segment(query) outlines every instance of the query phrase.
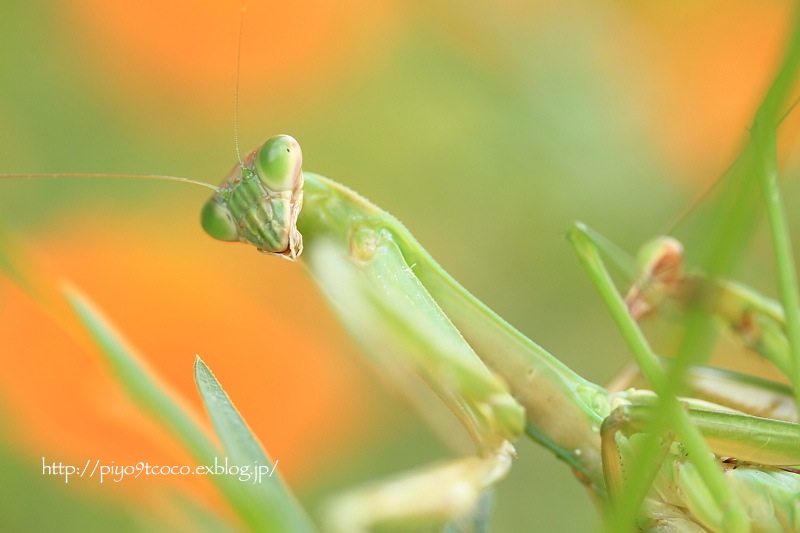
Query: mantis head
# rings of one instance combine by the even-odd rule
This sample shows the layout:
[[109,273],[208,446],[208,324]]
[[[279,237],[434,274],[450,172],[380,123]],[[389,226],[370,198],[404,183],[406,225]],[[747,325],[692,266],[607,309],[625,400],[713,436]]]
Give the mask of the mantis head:
[[204,230],[215,239],[232,242],[240,241],[254,245],[259,251],[295,261],[302,251],[302,237],[295,226],[302,204],[303,193],[302,154],[299,144],[293,137],[286,135],[276,135],[246,156],[231,172],[221,186],[220,191],[207,201],[201,212],[201,223]]

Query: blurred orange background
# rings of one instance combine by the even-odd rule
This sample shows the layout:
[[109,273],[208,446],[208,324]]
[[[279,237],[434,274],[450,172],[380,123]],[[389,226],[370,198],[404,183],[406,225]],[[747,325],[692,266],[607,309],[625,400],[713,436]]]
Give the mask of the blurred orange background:
[[[581,218],[630,250],[659,231],[695,191],[721,173],[734,155],[782,53],[790,2],[710,1],[669,3],[595,2],[383,2],[247,2],[241,46],[239,138],[244,153],[274,133],[290,133],[301,141],[307,168],[351,186],[402,219],[449,271],[491,306],[590,380],[605,383],[628,358],[622,344],[560,235],[571,220]],[[14,230],[57,277],[74,283],[104,311],[169,387],[204,418],[190,369],[196,353],[207,362],[290,483],[314,514],[320,500],[345,486],[446,456],[447,452],[364,362],[301,267],[207,239],[196,222],[206,191],[173,183],[77,180],[0,182],[0,223]],[[234,163],[234,98],[239,10],[236,1],[104,2],[4,2],[0,24],[0,118],[7,133],[0,145],[1,172],[127,172],[177,175],[219,183]],[[3,463],[24,462],[0,493],[0,526],[33,526],[43,499],[85,498],[89,508],[67,500],[59,515],[85,525],[99,519],[92,501],[125,509],[104,524],[127,524],[144,498],[167,524],[182,524],[167,493],[180,492],[232,520],[212,486],[180,478],[102,486],[86,482],[67,487],[38,475],[42,455],[57,461],[190,462],[173,440],[138,411],[109,376],[98,356],[71,338],[8,281],[0,282],[0,416],[7,428],[1,447]],[[585,530],[598,524],[597,515],[566,467],[529,443],[522,443],[517,467],[497,495],[498,531],[534,516],[543,530]],[[787,176],[797,174],[796,150],[786,142]],[[792,114],[782,130],[792,141],[798,120]]]

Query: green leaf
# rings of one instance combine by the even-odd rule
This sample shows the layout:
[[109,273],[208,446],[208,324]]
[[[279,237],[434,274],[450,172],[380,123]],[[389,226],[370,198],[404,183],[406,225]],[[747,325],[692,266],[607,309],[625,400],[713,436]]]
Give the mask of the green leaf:
[[179,403],[175,394],[169,391],[166,384],[160,381],[128,344],[121,333],[117,331],[88,299],[74,287],[68,286],[63,289],[66,299],[108,362],[114,375],[134,401],[150,415],[177,436],[196,458],[205,460],[216,456],[217,449],[203,429],[185,407]]
[[[160,381],[127,343],[123,337],[79,291],[72,287],[66,287],[63,291],[69,304],[111,365],[114,374],[130,396],[138,405],[183,443],[199,464],[213,470],[218,464],[224,464],[224,458],[220,460],[219,450],[191,413],[169,389],[167,385]],[[247,485],[234,476],[207,473],[244,522],[254,531],[277,532],[313,531],[308,522],[298,519],[295,526],[283,528],[275,525],[279,523],[275,517],[294,516],[294,508],[285,503],[291,497],[285,496],[280,500],[257,499],[253,496],[261,490],[257,485]],[[209,411],[218,415],[220,408],[215,404]],[[250,457],[236,449],[235,457]],[[208,406],[210,394],[204,394],[205,401]],[[228,433],[226,428],[224,442],[228,445]],[[285,506],[276,511],[275,506]],[[261,464],[267,464],[265,459]]]
[[242,497],[253,504],[252,508],[258,509],[259,514],[251,519],[258,522],[260,531],[291,532],[311,532],[315,529],[293,496],[286,487],[277,471],[278,461],[272,462],[208,367],[198,356],[195,362],[195,380],[217,433],[227,454],[226,464],[238,470]]

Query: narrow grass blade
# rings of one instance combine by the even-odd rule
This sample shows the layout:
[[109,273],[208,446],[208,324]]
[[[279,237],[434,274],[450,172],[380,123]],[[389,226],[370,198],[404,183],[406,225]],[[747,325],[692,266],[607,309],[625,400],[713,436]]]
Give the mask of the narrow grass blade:
[[195,380],[213,424],[232,466],[242,472],[239,476],[241,497],[252,503],[248,508],[259,511],[247,521],[259,524],[259,531],[291,532],[311,532],[315,529],[296,500],[284,484],[276,469],[278,463],[270,460],[228,396],[205,363],[198,356],[194,364]]
[[786,319],[785,327],[792,359],[792,372],[788,375],[794,388],[796,403],[800,407],[800,287],[797,276],[786,212],[780,195],[777,142],[777,128],[797,79],[800,74],[800,8],[795,7],[793,29],[784,59],[775,79],[756,114],[750,131],[758,162],[755,175],[761,189],[772,239],[779,293]]
[[3,228],[0,228],[0,271],[6,274],[11,280],[28,294],[38,299],[41,298],[38,288],[38,284],[32,279],[29,273],[38,269],[28,267],[36,263],[28,258],[27,251],[14,239],[12,235]]
[[32,248],[6,228],[0,225],[0,276],[4,276],[37,304],[54,322],[79,343],[85,344],[85,337],[72,312],[59,289],[63,280],[59,272],[51,268],[35,252]]
[[121,333],[114,328],[78,289],[69,286],[64,289],[66,299],[110,365],[112,372],[135,402],[154,418],[167,427],[180,438],[195,457],[203,458],[216,456],[217,450],[194,416],[190,415],[189,407],[183,405],[175,394],[169,391],[168,386],[160,381],[128,344]]
[[[112,371],[126,391],[139,406],[168,430],[185,446],[199,464],[208,467],[218,464],[220,455],[218,449],[187,406],[183,405],[178,396],[170,392],[168,385],[161,382],[127,343],[123,337],[79,291],[71,286],[63,290],[67,301],[110,365]],[[254,531],[279,532],[309,531],[308,528],[271,529],[269,525],[273,523],[273,513],[263,501],[256,501],[246,493],[242,482],[234,476],[207,474],[244,522]]]

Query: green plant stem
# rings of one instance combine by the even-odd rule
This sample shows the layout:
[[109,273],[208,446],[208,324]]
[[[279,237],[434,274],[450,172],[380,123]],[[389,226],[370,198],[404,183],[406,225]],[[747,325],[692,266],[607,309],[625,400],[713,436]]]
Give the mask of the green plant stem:
[[796,8],[793,21],[794,27],[783,63],[762,104],[757,111],[751,129],[751,139],[755,148],[757,161],[756,174],[764,200],[772,239],[780,301],[784,310],[786,321],[786,331],[793,363],[790,378],[792,382],[796,403],[800,409],[800,298],[798,294],[798,284],[787,220],[784,207],[781,200],[778,181],[779,175],[778,171],[776,129],[797,77],[800,66],[800,9]]
[[[664,414],[665,423],[674,429],[692,462],[713,495],[717,506],[723,511],[726,531],[747,531],[747,517],[742,507],[736,504],[736,499],[697,428],[693,426],[677,399],[677,380],[669,380],[662,368],[638,325],[628,312],[624,302],[614,285],[605,267],[597,249],[580,224],[576,224],[569,230],[569,236],[577,251],[579,259],[591,280],[597,288],[629,347],[632,351],[643,373],[657,395]],[[635,502],[634,514],[624,515],[612,511],[609,531],[622,531],[630,529],[634,523],[633,518],[642,501],[633,502],[633,498],[626,498],[632,507]]]

